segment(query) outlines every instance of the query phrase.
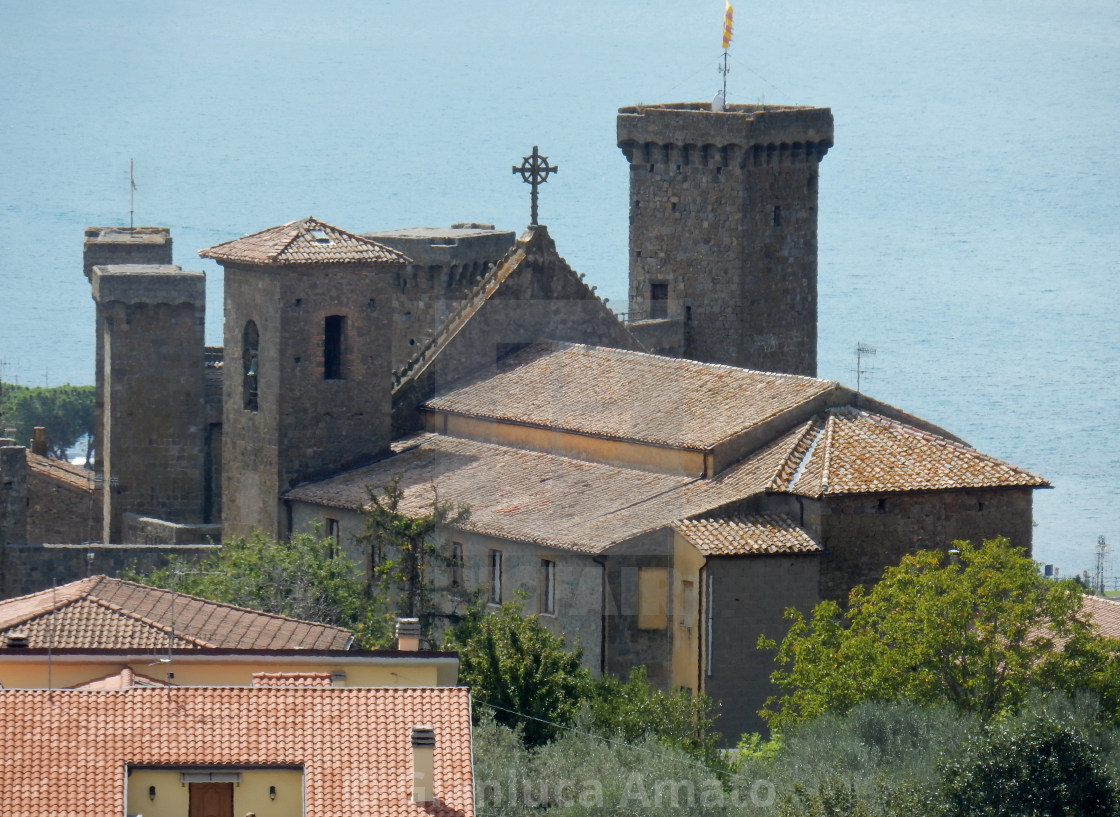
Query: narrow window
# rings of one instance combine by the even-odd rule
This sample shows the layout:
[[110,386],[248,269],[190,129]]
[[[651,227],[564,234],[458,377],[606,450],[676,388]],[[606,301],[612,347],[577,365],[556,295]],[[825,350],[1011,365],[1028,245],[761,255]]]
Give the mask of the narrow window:
[[502,552],[498,550],[490,550],[489,555],[490,589],[489,602],[495,604],[501,604],[502,600]]
[[338,519],[328,517],[326,520],[326,530],[328,546],[328,557],[332,559],[336,558],[340,555],[341,551],[340,524]]
[[695,617],[696,598],[694,582],[690,580],[684,580],[682,583],[681,602],[680,621],[680,626],[689,628],[693,626]]
[[668,283],[652,283],[650,286],[650,317],[654,319],[662,319],[668,317]]
[[463,545],[458,542],[453,542],[450,566],[451,572],[451,578],[450,583],[452,587],[460,587],[462,583],[463,564],[464,560],[463,553]]
[[773,210],[773,226],[777,227],[781,226],[781,219],[782,215],[780,206],[775,206]]
[[548,560],[542,560],[541,565],[541,576],[540,613],[552,615],[555,614],[555,562]]
[[337,315],[326,316],[324,323],[324,345],[323,350],[324,372],[324,380],[344,380],[343,351],[343,342],[345,330],[345,316]]
[[255,322],[250,321],[244,326],[242,341],[243,385],[243,410],[256,412],[258,408],[259,335]]

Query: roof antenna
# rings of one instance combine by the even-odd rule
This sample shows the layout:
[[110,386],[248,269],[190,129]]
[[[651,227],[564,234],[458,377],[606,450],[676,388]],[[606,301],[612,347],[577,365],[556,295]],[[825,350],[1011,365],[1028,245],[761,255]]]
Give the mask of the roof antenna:
[[857,358],[856,372],[857,380],[857,393],[861,393],[860,383],[862,374],[874,371],[872,368],[864,369],[862,363],[863,357],[872,357],[876,355],[877,349],[876,347],[857,342],[856,350]]
[[732,40],[733,20],[733,10],[730,0],[725,0],[725,12],[723,22],[723,30],[722,45],[723,53],[722,65],[718,68],[723,78],[722,90],[718,94],[712,105],[712,111],[717,112],[725,111],[727,92],[727,76],[729,72],[728,59],[728,50]]

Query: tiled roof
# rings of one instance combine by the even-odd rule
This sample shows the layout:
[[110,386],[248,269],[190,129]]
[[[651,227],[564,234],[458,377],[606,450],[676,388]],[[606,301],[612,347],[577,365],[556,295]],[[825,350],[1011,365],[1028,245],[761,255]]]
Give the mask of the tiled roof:
[[1048,487],[1047,480],[981,453],[968,446],[868,411],[847,406],[828,410],[792,433],[797,437],[794,451],[775,478],[770,490],[816,497],[844,494],[918,491],[967,488],[1025,487]]
[[346,649],[351,633],[341,628],[267,614],[103,576],[95,576],[49,590],[0,602],[0,640],[8,631],[19,630],[29,633],[29,647],[115,648],[120,649],[165,647],[174,624],[175,647],[263,649]]
[[385,263],[408,264],[408,259],[403,254],[370,240],[347,232],[309,217],[216,245],[200,251],[198,255],[225,263],[242,263],[256,265],[328,264],[349,263]]
[[83,690],[124,690],[134,686],[149,687],[164,687],[170,684],[145,675],[134,673],[132,669],[125,667],[118,672],[77,685],[71,688]]
[[301,687],[305,688],[322,687],[331,687],[331,674],[320,672],[258,672],[252,674],[252,685],[256,687]]
[[498,371],[464,382],[427,402],[429,409],[674,447],[703,450],[838,386],[834,382],[799,376],[763,372],[638,352],[567,343],[535,345],[503,359]]
[[783,448],[771,445],[711,480],[664,474],[583,461],[562,456],[428,433],[398,446],[399,453],[377,463],[318,482],[298,486],[285,495],[288,499],[350,510],[367,500],[366,485],[378,489],[399,474],[404,495],[400,507],[402,513],[420,515],[430,507],[435,489],[441,501],[467,505],[472,515],[460,527],[486,534],[593,553],[644,532],[665,526],[677,519],[694,516],[764,489],[789,453],[790,442]]
[[[349,817],[353,815],[474,817],[469,690],[462,688],[412,688],[280,689],[237,687],[167,687],[159,689],[133,687],[123,691],[0,690],[0,813],[8,817],[123,815],[126,767],[187,768],[303,767],[307,817]],[[435,727],[433,803],[410,803],[412,789],[411,728],[422,723]],[[131,802],[129,812],[144,811]]]
[[29,469],[44,476],[51,478],[86,491],[93,492],[95,485],[92,472],[80,466],[61,460],[50,458],[35,454],[27,450],[26,459]]
[[1100,634],[1112,639],[1120,639],[1120,601],[1087,594],[1083,598],[1082,612],[1088,615]]
[[803,553],[818,553],[823,550],[810,536],[786,516],[775,514],[756,514],[725,519],[709,518],[677,521],[673,526],[685,539],[704,555],[714,556],[725,555],[757,555]]

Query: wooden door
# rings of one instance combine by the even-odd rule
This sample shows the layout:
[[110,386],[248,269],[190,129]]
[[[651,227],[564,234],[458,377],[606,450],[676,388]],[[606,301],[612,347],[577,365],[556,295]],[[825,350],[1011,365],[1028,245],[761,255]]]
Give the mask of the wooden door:
[[200,782],[202,783],[189,783],[190,817],[233,817],[233,783]]

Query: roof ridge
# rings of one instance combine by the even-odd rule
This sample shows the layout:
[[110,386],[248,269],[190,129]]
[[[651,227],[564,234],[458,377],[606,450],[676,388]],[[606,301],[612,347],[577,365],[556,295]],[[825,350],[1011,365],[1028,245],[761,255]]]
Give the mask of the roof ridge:
[[808,463],[820,437],[821,414],[819,413],[807,419],[797,431],[797,437],[789,453],[782,461],[766,491],[792,491]]
[[[88,596],[92,588],[104,575],[100,574],[71,582],[61,587],[53,587],[5,600],[0,601],[0,612],[5,607],[16,607],[17,613],[6,618],[0,618],[0,629],[6,629],[21,622],[27,622],[58,611],[68,605]],[[37,597],[42,597],[45,601],[49,599],[46,605],[26,611],[19,611],[19,602],[26,602]]]
[[196,645],[202,648],[217,648],[216,644],[211,643],[192,635],[188,635],[181,631],[176,631],[173,624],[165,624],[146,617],[113,603],[97,597],[90,597],[88,600],[112,612],[143,624],[168,635]]

